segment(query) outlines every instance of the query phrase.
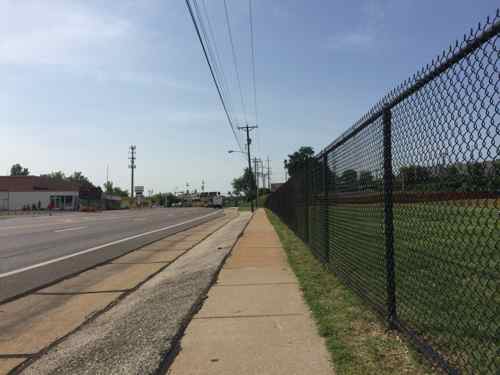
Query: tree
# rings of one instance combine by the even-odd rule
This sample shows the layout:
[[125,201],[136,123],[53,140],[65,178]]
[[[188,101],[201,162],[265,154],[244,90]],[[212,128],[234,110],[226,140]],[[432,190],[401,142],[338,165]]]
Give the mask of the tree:
[[407,166],[409,167],[401,167],[399,173],[399,178],[401,181],[402,186],[402,190],[407,191],[420,191],[425,190],[426,186],[431,182],[431,174],[430,169],[422,166],[412,165]]
[[106,194],[112,194],[114,190],[114,187],[112,182],[110,181],[108,181],[103,184],[103,186]]
[[129,193],[127,189],[122,189],[119,187],[114,185],[112,181],[108,181],[103,184],[103,185],[105,193],[108,194],[123,197],[128,197]]
[[493,160],[493,165],[491,175],[492,173],[492,190],[496,190],[498,194],[500,190],[500,160],[495,160],[494,162]]
[[129,195],[129,193],[127,189],[121,189],[121,188],[116,186],[116,187],[113,188],[113,195],[117,195],[123,197],[128,197]]
[[72,174],[67,177],[64,172],[60,171],[53,171],[48,174],[42,175],[41,176],[53,181],[65,181],[70,182],[77,185],[81,187],[83,186],[88,187],[94,187],[93,183],[89,179],[88,177],[84,176],[82,172],[76,171]]
[[312,147],[306,146],[302,146],[299,150],[293,153],[288,155],[288,159],[285,163],[285,167],[287,170],[290,177],[294,176],[298,171],[302,170],[305,166],[306,161],[314,155],[314,151]]
[[13,176],[28,176],[29,174],[29,170],[28,168],[24,168],[21,166],[22,165],[18,163],[11,166],[10,175]]
[[45,175],[41,175],[41,177],[45,177],[51,180],[58,181],[66,180],[66,178],[65,174],[61,171],[54,171],[50,173]]
[[358,184],[357,177],[357,173],[356,171],[352,169],[348,169],[343,172],[340,178],[340,191],[350,192],[353,191],[357,191]]
[[166,197],[166,203],[168,207],[171,207],[173,205],[171,204],[178,203],[180,200],[181,199],[174,194],[172,193],[167,193],[165,199]]
[[235,195],[240,195],[242,192],[249,200],[255,198],[255,191],[256,187],[254,175],[248,168],[245,168],[243,176],[236,178],[232,181],[232,185]]
[[82,174],[84,173],[77,171],[76,170],[73,174],[67,177],[67,180],[74,183],[80,185],[78,186],[93,185],[87,177]]
[[462,189],[463,185],[465,182],[465,176],[459,169],[456,165],[452,165],[447,168],[447,175],[444,188],[446,190],[455,191],[459,191]]
[[365,191],[374,189],[374,179],[372,173],[369,171],[360,171],[359,176],[359,186],[361,190],[365,190]]

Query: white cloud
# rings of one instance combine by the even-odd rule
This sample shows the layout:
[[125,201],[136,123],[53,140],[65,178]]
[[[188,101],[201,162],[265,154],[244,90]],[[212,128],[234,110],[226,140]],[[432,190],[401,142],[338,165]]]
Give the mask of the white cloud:
[[100,82],[126,84],[142,86],[166,86],[182,90],[200,90],[195,85],[174,79],[149,69],[148,62],[152,55],[173,47],[167,44],[165,37],[159,38],[154,31],[146,29],[142,23],[141,13],[156,11],[157,2],[127,2],[123,0],[111,10],[111,3],[96,2],[73,0],[0,0],[0,76],[2,66],[25,66],[31,68],[55,67],[59,73],[73,75],[79,78]]
[[330,48],[335,49],[347,47],[359,48],[360,47],[365,47],[369,45],[374,42],[375,38],[374,34],[369,31],[349,31],[351,32],[339,33],[329,37],[327,41],[327,46]]
[[383,27],[385,16],[385,2],[378,0],[369,0],[360,5],[360,16],[356,25],[354,25],[353,29],[336,33],[328,37],[326,42],[326,46],[333,49],[344,48],[364,48],[375,45],[379,35]]
[[177,80],[158,74],[147,71],[118,70],[110,68],[104,69],[97,68],[92,71],[81,72],[84,76],[102,83],[112,83],[127,84],[143,86],[163,86],[181,90],[196,91],[200,92],[205,91],[209,91],[210,88],[203,87],[194,85],[190,82]]
[[87,64],[98,61],[114,44],[126,41],[132,33],[132,24],[126,20],[96,10],[82,3],[66,1],[7,1],[0,2],[0,64],[6,64],[29,65],[33,64],[76,65]]

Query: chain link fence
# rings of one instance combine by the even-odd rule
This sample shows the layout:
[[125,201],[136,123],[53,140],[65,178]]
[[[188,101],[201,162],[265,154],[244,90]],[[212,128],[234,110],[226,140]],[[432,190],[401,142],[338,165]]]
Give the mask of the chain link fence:
[[498,374],[500,367],[500,114],[499,76],[500,72],[499,45],[500,16],[498,9],[496,14],[437,57],[434,61],[387,95],[350,129],[308,162],[301,172],[295,174],[277,191],[268,198],[267,205],[307,243],[316,256],[348,286],[356,292],[386,320],[389,327],[398,330],[437,367],[450,374]]

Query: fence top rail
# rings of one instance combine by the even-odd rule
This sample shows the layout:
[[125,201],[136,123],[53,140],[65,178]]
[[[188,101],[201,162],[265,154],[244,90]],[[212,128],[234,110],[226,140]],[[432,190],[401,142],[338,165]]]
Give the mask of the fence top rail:
[[497,9],[494,18],[487,17],[486,21],[482,26],[480,22],[475,30],[473,27],[468,34],[464,34],[462,41],[457,41],[435,58],[428,64],[417,72],[411,77],[389,92],[378,102],[359,120],[339,137],[318,153],[315,157],[319,158],[341,145],[364,129],[381,116],[384,110],[392,108],[418,91],[452,66],[459,62],[494,37],[500,33],[500,9]]

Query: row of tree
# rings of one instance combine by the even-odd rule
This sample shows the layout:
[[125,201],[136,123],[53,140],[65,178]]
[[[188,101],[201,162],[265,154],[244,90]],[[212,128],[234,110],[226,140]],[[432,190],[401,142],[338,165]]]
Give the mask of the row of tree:
[[54,171],[48,174],[39,175],[41,177],[45,177],[53,181],[66,181],[71,182],[80,186],[94,186],[88,177],[86,177],[82,172],[76,171],[72,173],[74,174],[69,175],[65,175],[65,173],[61,171]]
[[[394,191],[455,191],[459,192],[476,191],[500,191],[500,160],[491,160],[493,161],[458,163],[441,166],[430,166],[412,165],[401,167],[393,177]],[[328,168],[326,173],[329,180],[329,185],[339,192],[378,191],[383,190],[383,182],[381,172],[375,176],[371,171],[363,170],[347,169],[338,175]],[[307,158],[296,157],[296,153],[289,156],[294,160],[286,164],[294,166],[288,169],[291,176],[304,172]],[[309,158],[309,169],[312,177],[320,184],[322,180],[323,166],[321,162],[314,158]]]
[[[89,179],[82,172],[76,171],[72,175],[67,175],[61,171],[53,171],[52,173],[40,175],[40,177],[44,177],[54,181],[66,181],[74,183],[80,186],[85,185],[93,185]],[[10,172],[10,176],[29,176],[30,172],[28,168],[24,167],[21,164],[17,163],[11,166]]]
[[103,184],[105,193],[122,197],[128,197],[129,195],[129,191],[127,190],[114,185],[112,181],[108,181]]
[[[441,166],[431,166],[411,165],[403,167],[393,176],[394,190],[399,191],[500,191],[500,160],[490,160],[492,161],[455,163]],[[383,183],[381,174],[375,176],[371,171],[363,170],[347,169],[338,175],[328,168],[327,175],[330,186],[334,186],[337,191],[353,192],[358,191],[378,191],[383,189]],[[323,177],[323,166],[320,160],[314,158],[314,151],[312,147],[304,146],[292,154],[288,155],[288,160],[285,160],[285,167],[290,177],[303,173],[308,161],[310,174],[319,185]],[[323,187],[318,186],[319,190]]]
[[[500,190],[500,161],[492,163],[482,163],[478,162],[461,165],[454,165],[442,167],[428,167],[412,165],[400,168],[398,173],[393,176],[393,189],[396,191],[455,191],[459,192],[476,191],[496,191]],[[374,176],[370,171],[362,170],[359,172],[353,169],[348,169],[337,175],[328,169],[329,185],[339,192],[380,191],[383,189],[383,181],[382,176]]]

